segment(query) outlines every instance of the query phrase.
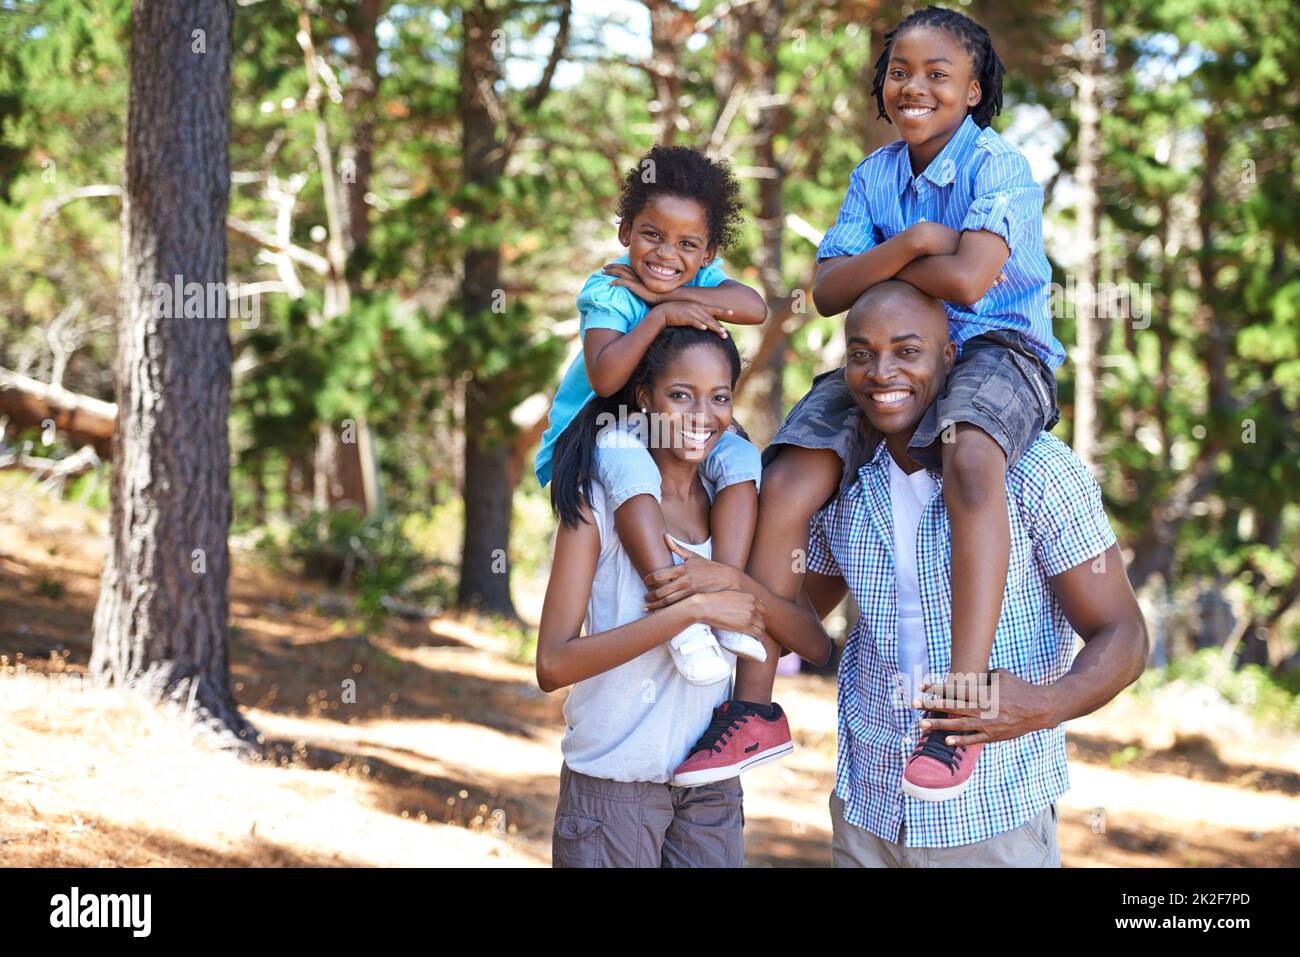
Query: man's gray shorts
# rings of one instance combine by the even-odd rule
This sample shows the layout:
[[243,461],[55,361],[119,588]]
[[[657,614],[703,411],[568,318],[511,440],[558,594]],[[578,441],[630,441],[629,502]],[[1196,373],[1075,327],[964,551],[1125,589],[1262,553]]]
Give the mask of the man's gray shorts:
[[[1034,352],[1023,334],[1010,330],[996,330],[968,339],[941,392],[922,415],[908,449],[914,459],[933,471],[942,471],[941,442],[952,441],[957,423],[973,424],[994,438],[1007,456],[1007,468],[1012,468],[1042,431],[1050,431],[1060,420],[1055,374]],[[839,492],[856,482],[859,469],[872,457],[880,437],[857,406],[841,368],[816,376],[808,393],[797,402],[762,455],[763,465],[771,464],[783,445],[835,451],[844,465]]]
[[563,765],[552,842],[552,863],[555,868],[644,867],[742,867],[744,861],[742,791],[739,777],[709,785],[687,788],[648,782],[617,782],[580,774]]
[[1006,456],[1008,470],[1013,467],[1042,431],[1050,431],[1060,419],[1055,376],[1051,369],[1033,352],[1025,335],[1011,330],[996,330],[972,338],[963,343],[962,353],[948,377],[943,391],[923,414],[909,444],[908,453],[923,466],[937,471],[942,469],[941,442],[953,440],[954,432],[944,433],[959,423],[973,424],[997,441]]
[[901,827],[898,842],[884,840],[867,830],[848,823],[843,816],[843,800],[832,791],[830,798],[832,829],[832,859],[835,867],[985,867],[1060,868],[1060,859],[1057,835],[1058,811],[1054,803],[1020,826],[980,842],[952,847],[904,847]]

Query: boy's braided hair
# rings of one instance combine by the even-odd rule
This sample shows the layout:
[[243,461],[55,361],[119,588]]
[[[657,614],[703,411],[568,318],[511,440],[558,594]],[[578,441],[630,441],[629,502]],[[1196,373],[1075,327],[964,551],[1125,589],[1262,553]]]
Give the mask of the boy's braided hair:
[[711,159],[691,147],[655,145],[625,176],[617,209],[619,220],[629,224],[656,194],[668,194],[696,201],[706,210],[710,243],[720,250],[729,249],[737,240],[742,219],[741,212],[740,187],[727,161]]
[[928,26],[944,30],[964,45],[973,60],[975,76],[981,87],[981,101],[969,111],[973,121],[981,128],[988,127],[993,117],[1002,111],[1002,82],[1005,70],[993,47],[990,35],[986,29],[971,19],[956,11],[933,6],[929,6],[908,16],[892,31],[885,35],[885,48],[876,63],[872,91],[878,104],[879,117],[888,120],[884,104],[883,89],[893,42],[903,32],[914,27]]

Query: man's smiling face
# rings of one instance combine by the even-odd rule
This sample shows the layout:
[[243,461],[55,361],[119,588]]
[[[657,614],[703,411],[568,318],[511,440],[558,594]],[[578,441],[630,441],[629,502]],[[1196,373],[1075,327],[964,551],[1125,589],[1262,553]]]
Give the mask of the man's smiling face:
[[872,426],[885,435],[913,432],[926,409],[941,392],[956,355],[956,345],[950,341],[947,315],[941,303],[904,282],[895,280],[874,286],[861,296],[850,310],[845,325],[847,352],[845,378],[855,400]]

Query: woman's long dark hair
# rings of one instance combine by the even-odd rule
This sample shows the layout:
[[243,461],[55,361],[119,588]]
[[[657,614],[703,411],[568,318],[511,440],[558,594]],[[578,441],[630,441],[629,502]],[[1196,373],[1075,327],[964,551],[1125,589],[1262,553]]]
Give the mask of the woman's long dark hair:
[[583,520],[582,508],[590,505],[590,490],[594,475],[595,453],[599,431],[611,420],[628,419],[637,409],[636,394],[641,385],[651,389],[657,378],[678,355],[690,348],[703,345],[720,349],[731,365],[731,383],[734,388],[741,370],[741,359],[732,337],[724,339],[713,332],[685,326],[671,326],[662,331],[651,344],[628,382],[620,392],[612,396],[592,398],[557,439],[554,450],[551,489],[551,507],[564,525],[575,527]]

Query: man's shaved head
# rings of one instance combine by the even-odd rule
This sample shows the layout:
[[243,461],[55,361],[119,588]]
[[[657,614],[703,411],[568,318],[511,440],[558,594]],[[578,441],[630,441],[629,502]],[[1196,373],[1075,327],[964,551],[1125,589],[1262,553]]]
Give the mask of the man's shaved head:
[[939,336],[942,342],[948,337],[948,317],[943,305],[936,299],[922,292],[907,282],[895,279],[876,284],[868,289],[858,298],[850,309],[846,318],[846,336],[852,336],[852,329],[856,322],[874,313],[885,312],[906,320],[913,330],[929,338],[931,334]]
[[955,357],[956,347],[950,340],[948,315],[942,303],[903,281],[892,280],[872,286],[851,306],[845,325],[847,359],[844,379],[870,424],[886,436],[912,433],[925,410],[941,392]]

